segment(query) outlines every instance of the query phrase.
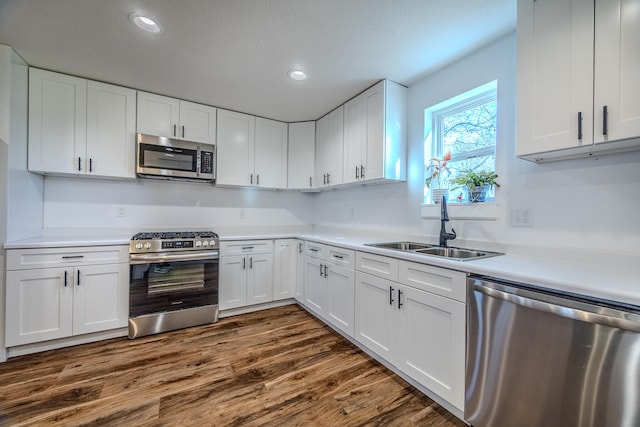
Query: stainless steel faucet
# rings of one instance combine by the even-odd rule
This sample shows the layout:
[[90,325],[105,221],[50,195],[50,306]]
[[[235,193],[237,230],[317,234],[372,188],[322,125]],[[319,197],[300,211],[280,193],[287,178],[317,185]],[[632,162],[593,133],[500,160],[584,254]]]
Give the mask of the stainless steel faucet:
[[455,230],[451,227],[451,233],[447,233],[445,224],[449,221],[449,217],[448,217],[446,197],[443,195],[441,202],[441,226],[439,238],[439,246],[443,247],[447,247],[447,241],[452,240],[456,238],[456,234]]

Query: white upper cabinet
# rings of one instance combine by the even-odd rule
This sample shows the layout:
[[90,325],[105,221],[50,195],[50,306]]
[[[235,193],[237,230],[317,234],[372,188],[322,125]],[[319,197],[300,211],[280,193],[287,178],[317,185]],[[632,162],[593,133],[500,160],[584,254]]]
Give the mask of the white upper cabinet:
[[315,140],[316,126],[315,122],[298,122],[289,124],[288,149],[288,189],[303,190],[315,189],[314,175],[315,171]]
[[138,117],[137,128],[138,132],[148,134],[211,144],[216,144],[216,115],[217,109],[209,106],[176,99],[155,94],[138,91]]
[[255,138],[254,161],[255,167],[254,171],[255,177],[254,184],[259,187],[284,189],[287,188],[287,157],[288,125],[287,123],[261,118],[255,118]]
[[[517,155],[528,160],[539,161],[585,156],[595,152],[640,148],[639,143],[626,140],[640,136],[640,83],[637,78],[640,73],[640,63],[637,59],[637,53],[640,48],[640,27],[635,4],[619,0],[594,0],[582,0],[518,0],[518,88]],[[616,140],[616,144],[599,144]]]
[[265,188],[286,188],[287,164],[287,123],[264,119],[245,114],[219,109],[218,114],[217,141],[217,177],[216,181],[217,185],[255,186]]
[[34,172],[128,178],[135,178],[135,91],[130,89],[32,68],[30,72],[29,116],[29,170]]
[[343,179],[342,174],[343,170],[344,112],[344,106],[340,106],[317,121],[316,128],[316,182],[315,186],[318,188],[343,184]]
[[136,91],[131,89],[92,81],[88,81],[87,92],[87,144],[88,172],[94,175],[131,178],[135,178],[135,155]]
[[85,79],[60,74],[38,69],[30,68],[29,73],[29,135],[28,166],[29,170],[34,172],[76,174],[83,172],[83,163],[86,159],[86,98],[87,84]]
[[406,88],[395,83],[384,80],[347,102],[344,106],[344,146],[343,183],[349,183],[384,179],[395,180],[406,180]]

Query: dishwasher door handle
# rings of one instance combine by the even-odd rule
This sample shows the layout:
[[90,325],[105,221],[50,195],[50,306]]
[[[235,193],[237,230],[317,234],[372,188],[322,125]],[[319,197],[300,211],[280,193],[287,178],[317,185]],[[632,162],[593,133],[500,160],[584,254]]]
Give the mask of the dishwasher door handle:
[[[602,310],[619,314],[620,317],[608,314],[598,313],[564,305],[561,305],[529,298],[489,287],[476,282],[472,285],[474,290],[490,297],[510,302],[514,304],[532,309],[540,312],[544,312],[563,317],[593,324],[598,324],[606,326],[636,332],[640,332],[640,316],[611,308],[602,308]],[[556,297],[555,298],[570,305],[573,300]],[[627,317],[635,316],[638,320],[632,320]],[[594,305],[593,308],[598,309],[599,307]]]

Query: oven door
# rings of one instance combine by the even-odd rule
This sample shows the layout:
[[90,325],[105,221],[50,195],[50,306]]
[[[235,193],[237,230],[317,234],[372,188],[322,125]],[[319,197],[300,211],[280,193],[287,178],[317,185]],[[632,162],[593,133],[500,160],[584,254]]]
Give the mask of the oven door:
[[130,254],[130,293],[129,318],[150,314],[180,310],[218,304],[218,284],[219,258],[218,251],[200,251],[196,252],[149,254]]

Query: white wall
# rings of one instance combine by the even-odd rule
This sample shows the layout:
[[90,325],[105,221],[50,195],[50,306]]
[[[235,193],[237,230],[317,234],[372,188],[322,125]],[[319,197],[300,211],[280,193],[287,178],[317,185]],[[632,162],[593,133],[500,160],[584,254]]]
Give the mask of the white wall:
[[[419,209],[423,199],[423,177],[424,109],[494,79],[498,79],[498,122],[497,169],[502,187],[498,190],[499,218],[495,221],[451,221],[461,240],[500,242],[504,247],[518,245],[564,247],[637,253],[640,242],[640,223],[637,219],[640,206],[640,152],[603,156],[597,159],[570,160],[539,165],[515,158],[516,38],[513,33],[445,68],[409,87],[408,150],[408,182],[327,192],[314,199],[317,224],[363,228],[378,227],[387,230],[393,229],[433,237],[437,236],[440,225],[438,220],[422,220]],[[510,226],[510,210],[525,208],[534,209],[534,228]]]
[[[306,227],[313,222],[311,195],[303,193],[250,189],[217,188],[208,184],[151,180],[115,181],[85,178],[46,176],[45,181],[45,194],[44,225],[46,233],[51,234],[60,230],[87,229],[121,230],[126,233],[144,230],[185,229],[207,228],[217,231],[250,232],[264,227],[295,228]],[[120,218],[117,211],[124,208],[125,216]]]

